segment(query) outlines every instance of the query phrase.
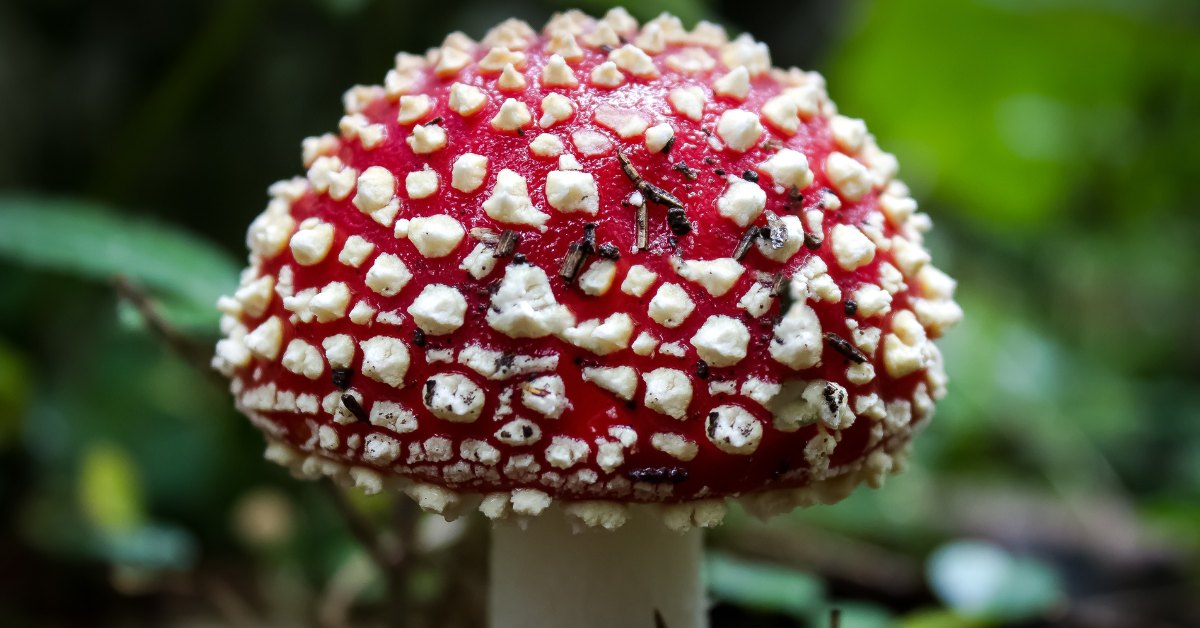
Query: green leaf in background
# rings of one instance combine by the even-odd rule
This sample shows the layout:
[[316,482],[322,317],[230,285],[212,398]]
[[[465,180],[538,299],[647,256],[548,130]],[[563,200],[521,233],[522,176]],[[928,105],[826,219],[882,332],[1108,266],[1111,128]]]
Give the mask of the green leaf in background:
[[817,628],[831,628],[832,621],[829,609],[837,609],[841,611],[839,628],[891,628],[897,625],[894,619],[887,609],[878,604],[858,601],[835,601],[826,609],[822,609],[815,618],[811,618],[808,625]]
[[994,544],[977,541],[955,541],[938,548],[930,557],[927,564],[927,576],[931,587],[941,600],[964,617],[1009,622],[1027,621],[1045,615],[1064,599],[1058,574],[1047,564],[1032,559],[1016,557]]
[[901,628],[978,628],[987,625],[976,620],[963,617],[951,610],[937,609],[922,609],[905,616],[900,624]]
[[119,215],[103,205],[88,200],[0,196],[0,256],[27,266],[104,281],[123,274],[138,283],[174,298],[185,311],[204,309],[213,312],[211,321],[217,320],[213,305],[218,297],[236,288],[239,266],[229,255],[215,246],[180,229],[159,223]]
[[108,443],[102,443],[89,446],[81,463],[78,481],[78,496],[81,510],[86,520],[99,531],[107,533],[126,532],[138,526],[144,519],[144,502],[138,470],[129,455],[121,447]]
[[[1156,128],[1139,127],[1134,113],[1158,85],[1184,84],[1200,56],[1200,44],[1188,29],[1170,18],[1168,7],[1185,3],[1121,1],[1103,3],[935,0],[882,0],[867,5],[860,29],[847,41],[829,76],[832,95],[844,114],[865,119],[885,150],[895,151],[902,165],[901,175],[918,192],[954,203],[955,208],[992,226],[1026,228],[1043,226],[1061,219],[1097,167],[1124,173]],[[1137,196],[1121,200],[1133,211],[1143,211],[1163,193],[1144,194],[1140,185]]]
[[804,618],[825,607],[823,586],[819,578],[800,571],[766,563],[743,560],[721,553],[709,553],[706,563],[706,575],[709,592],[714,598],[758,610],[784,614]]
[[0,339],[0,448],[10,443],[20,430],[20,419],[28,402],[29,378],[24,361],[15,349]]

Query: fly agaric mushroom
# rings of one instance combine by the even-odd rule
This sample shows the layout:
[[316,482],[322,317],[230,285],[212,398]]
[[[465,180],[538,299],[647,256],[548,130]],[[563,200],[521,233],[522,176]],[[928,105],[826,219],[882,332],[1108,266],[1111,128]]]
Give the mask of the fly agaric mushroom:
[[[269,439],[266,457],[306,479],[326,476],[368,492],[397,489],[449,519],[476,507],[491,519],[522,522],[494,528],[492,626],[647,625],[658,611],[671,627],[702,624],[698,530],[721,522],[729,498],[761,517],[844,498],[862,481],[875,488],[904,465],[912,435],[929,421],[947,382],[934,340],[961,318],[952,279],[932,266],[921,236],[931,226],[896,175],[897,160],[879,149],[862,121],[839,115],[818,73],[772,68],[766,46],[703,21],[690,32],[667,13],[641,27],[621,8],[597,21],[575,10],[554,16],[540,36],[522,21],[506,20],[477,43],[457,32],[422,57],[401,53],[381,86],[356,86],[347,92],[340,132],[303,141],[305,176],[272,185],[271,202],[249,229],[250,264],[236,293],[217,304],[225,314],[213,366],[231,378],[238,407]],[[562,522],[537,514],[562,510],[579,527],[609,530],[572,536]]]

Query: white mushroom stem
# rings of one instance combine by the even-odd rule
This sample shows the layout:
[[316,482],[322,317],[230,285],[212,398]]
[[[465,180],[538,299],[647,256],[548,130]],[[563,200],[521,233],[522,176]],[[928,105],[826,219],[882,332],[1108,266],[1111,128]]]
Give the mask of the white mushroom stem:
[[617,530],[585,529],[576,533],[561,512],[547,512],[530,520],[524,530],[510,523],[493,528],[490,573],[489,628],[609,628],[613,627],[654,628],[656,609],[669,628],[702,628],[707,625],[702,577],[702,532],[697,528],[682,534],[670,531],[650,512],[636,508],[631,519]]

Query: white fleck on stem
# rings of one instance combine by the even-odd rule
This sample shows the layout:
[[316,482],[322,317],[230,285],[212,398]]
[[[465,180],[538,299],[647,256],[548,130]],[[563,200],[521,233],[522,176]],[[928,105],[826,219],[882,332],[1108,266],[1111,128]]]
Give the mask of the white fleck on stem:
[[668,628],[702,628],[707,626],[701,570],[703,557],[701,529],[693,529],[683,534],[670,531],[647,509],[634,507],[630,520],[617,530],[585,529],[576,534],[562,512],[554,509],[531,519],[524,530],[510,523],[493,527],[491,548],[489,628],[608,628],[616,626],[632,628],[654,628],[657,610]]

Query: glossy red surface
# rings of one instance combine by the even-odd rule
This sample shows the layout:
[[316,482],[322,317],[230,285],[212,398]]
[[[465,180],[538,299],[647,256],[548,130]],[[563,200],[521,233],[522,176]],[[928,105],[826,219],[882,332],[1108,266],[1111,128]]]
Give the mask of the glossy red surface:
[[[404,141],[412,127],[396,124],[398,105],[381,97],[362,112],[371,122],[387,125],[387,139],[374,150],[364,150],[357,140],[343,141],[336,155],[360,173],[369,166],[384,166],[396,176],[401,218],[447,214],[469,228],[516,229],[522,238],[516,251],[547,272],[555,297],[581,321],[620,312],[633,316],[636,334],[648,328],[663,342],[679,342],[690,349],[686,358],[637,356],[629,348],[601,357],[556,338],[512,339],[487,325],[488,285],[504,275],[503,259],[487,277],[477,281],[458,265],[477,243],[467,236],[450,256],[432,260],[357,209],[348,198],[338,201],[309,191],[290,209],[297,222],[315,216],[337,228],[330,254],[310,268],[296,265],[289,250],[261,263],[261,273],[277,275],[284,264],[295,270],[295,291],[341,281],[351,287],[353,304],[363,299],[379,310],[404,312],[427,283],[455,285],[468,300],[467,323],[449,336],[427,336],[425,348],[461,348],[471,344],[526,355],[559,354],[559,369],[573,407],[559,419],[548,419],[520,405],[520,390],[514,395],[513,412],[540,425],[544,437],[535,445],[513,448],[500,443],[492,436],[503,423],[492,418],[500,392],[517,381],[489,381],[460,364],[428,364],[423,350],[411,344],[416,327],[407,313],[403,325],[356,325],[345,317],[329,323],[291,323],[278,295],[262,317],[241,319],[249,330],[273,314],[284,320],[283,348],[297,336],[318,347],[327,336],[344,333],[361,340],[381,335],[405,340],[412,359],[401,390],[359,375],[362,351],[356,351],[352,388],[362,394],[368,412],[374,400],[398,401],[418,415],[417,432],[392,436],[401,442],[401,454],[389,471],[408,474],[408,445],[445,435],[455,443],[455,458],[425,469],[435,471],[458,461],[458,443],[471,437],[501,448],[500,481],[447,482],[442,476],[418,475],[417,479],[475,493],[533,487],[565,500],[619,497],[602,486],[614,477],[650,467],[685,469],[688,478],[674,487],[667,501],[807,485],[804,447],[819,429],[815,424],[790,433],[772,428],[772,417],[760,404],[739,395],[709,395],[707,382],[694,376],[698,359],[688,341],[710,314],[740,318],[752,334],[747,357],[732,368],[709,368],[709,381],[742,381],[751,376],[773,381],[822,378],[842,384],[853,396],[875,392],[886,400],[909,399],[925,371],[892,380],[883,365],[883,342],[872,360],[878,376],[862,387],[846,381],[848,361],[826,344],[822,365],[796,373],[767,354],[779,302],[763,318],[752,318],[736,305],[755,280],[755,272],[794,274],[813,255],[822,256],[845,299],[863,282],[879,283],[878,265],[892,256],[879,250],[872,262],[850,273],[839,268],[830,249],[830,231],[837,223],[858,224],[877,207],[879,190],[824,216],[825,243],[815,252],[802,248],[786,265],[770,261],[753,248],[743,261],[746,270],[734,288],[718,299],[674,273],[667,258],[710,259],[730,256],[744,230],[717,213],[716,201],[728,184],[715,170],[737,175],[755,168],[775,151],[763,146],[767,139],[806,154],[815,176],[802,205],[810,209],[827,181],[822,167],[834,144],[825,117],[817,115],[789,137],[767,125],[758,146],[745,153],[712,149],[707,140],[723,110],[735,107],[756,113],[784,87],[766,73],[755,78],[746,101],[712,96],[711,81],[726,71],[719,61],[714,71],[690,75],[673,72],[662,62],[677,46],[653,57],[663,77],[647,81],[626,74],[626,83],[615,90],[590,87],[587,76],[607,55],[585,47],[585,60],[571,65],[582,86],[575,89],[539,87],[540,70],[547,60],[543,38],[525,51],[527,89],[516,94],[495,89],[497,74],[479,75],[473,63],[452,78],[440,79],[427,70],[421,91],[437,99],[422,123],[440,117],[450,144],[429,155],[415,155]],[[618,167],[615,151],[589,158],[571,149],[570,133],[579,130],[599,131],[625,152],[645,179],[680,198],[694,229],[677,239],[665,224],[666,208],[650,204],[650,250],[634,253],[635,209],[625,203],[635,188]],[[693,374],[693,395],[687,419],[682,421],[642,408],[645,384],[641,380],[632,406],[580,378],[581,368],[589,366],[633,366],[640,374],[662,366]],[[599,184],[599,214],[562,214],[547,205],[543,183],[557,161],[535,157],[527,147],[541,133],[555,133]],[[602,297],[589,297],[557,275],[569,244],[581,239],[588,222],[595,222],[598,242],[616,244],[622,252],[612,289]],[[421,404],[423,384],[430,375],[447,372],[464,373],[488,392],[484,412],[475,423],[450,423],[434,417]],[[496,223],[480,208],[503,167],[525,176],[534,206],[551,215],[547,230]],[[704,417],[715,405],[740,405],[764,423],[762,442],[752,455],[723,453],[706,438]],[[342,438],[385,430],[362,421],[342,427],[323,411],[315,415],[276,411],[259,413],[287,431],[290,444],[347,464],[376,468],[345,447],[334,453],[312,448],[310,422],[333,426]],[[638,111],[654,123],[668,122],[677,136],[670,154],[649,154],[641,136],[626,140],[592,121],[592,112],[601,103]],[[539,481],[515,482],[501,472],[510,454],[534,453],[542,469],[565,477],[587,467],[598,473],[597,489],[574,494]],[[283,369],[279,361],[256,360],[237,373],[247,389],[273,381],[278,389],[324,396],[333,391],[328,364],[316,382]],[[679,328],[665,329],[646,316],[647,303],[664,280],[683,286],[697,308]],[[415,277],[396,297],[384,298],[362,284],[372,259],[382,252],[398,255]],[[640,440],[611,475],[597,466],[595,440],[615,425],[632,426]],[[487,182],[476,192],[467,195],[449,186],[452,161],[466,151],[489,157]],[[842,430],[830,465],[848,466],[864,456],[873,420],[860,416],[851,427]],[[565,470],[551,468],[542,454],[555,435],[583,439],[592,448],[586,462]],[[522,134],[495,132],[488,122],[509,96],[527,104],[535,120]],[[672,88],[695,85],[711,94],[701,122],[674,113],[665,96]],[[453,81],[476,85],[489,96],[483,111],[465,119],[447,108],[448,90]],[[543,96],[553,91],[569,96],[577,109],[572,119],[544,130],[537,126]],[[685,463],[649,446],[652,433],[680,433],[700,446],[696,458]],[[428,166],[440,175],[439,191],[428,199],[410,200],[404,192],[404,175]],[[660,277],[642,299],[626,295],[618,287],[633,264],[644,264]],[[358,269],[338,263],[337,254],[350,235],[360,235],[376,245],[371,258]],[[850,339],[842,303],[811,302],[824,330]],[[798,212],[763,174],[768,209],[782,215]],[[893,296],[892,313],[909,306],[909,296],[920,296],[918,283],[909,278],[909,289]],[[859,321],[889,332],[891,315]],[[684,163],[697,174],[693,181],[674,167]],[[488,51],[480,45],[473,56],[477,60]],[[895,235],[895,225],[887,224],[885,235]]]

